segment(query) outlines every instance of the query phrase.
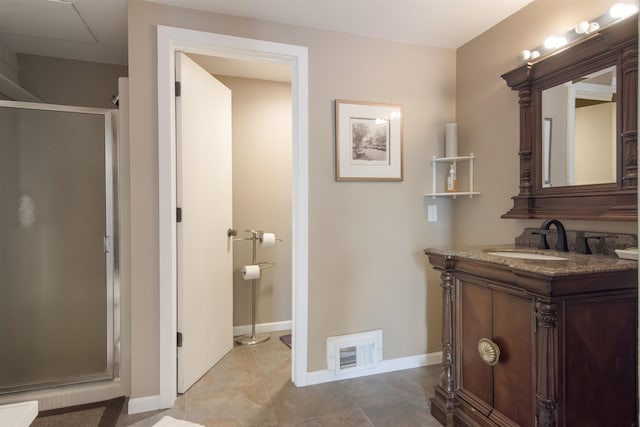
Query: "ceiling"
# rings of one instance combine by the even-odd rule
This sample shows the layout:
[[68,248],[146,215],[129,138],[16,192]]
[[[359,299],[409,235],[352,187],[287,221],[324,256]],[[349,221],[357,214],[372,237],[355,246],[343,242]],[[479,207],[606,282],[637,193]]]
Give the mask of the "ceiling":
[[0,0],[0,42],[16,52],[115,64],[127,64],[127,0]]
[[[149,0],[158,3],[188,8],[256,18],[283,23],[342,32],[382,39],[447,48],[457,48],[523,7],[533,0]],[[116,64],[127,64],[127,0],[0,0],[0,41],[16,52]]]

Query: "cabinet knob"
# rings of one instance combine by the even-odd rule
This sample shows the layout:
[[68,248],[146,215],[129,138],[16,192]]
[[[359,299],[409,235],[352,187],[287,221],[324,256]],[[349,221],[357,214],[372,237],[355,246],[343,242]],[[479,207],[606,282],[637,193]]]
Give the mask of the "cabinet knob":
[[481,338],[478,342],[478,353],[481,359],[487,364],[491,366],[495,366],[499,361],[500,355],[500,351],[499,347],[496,343],[491,340],[487,338]]

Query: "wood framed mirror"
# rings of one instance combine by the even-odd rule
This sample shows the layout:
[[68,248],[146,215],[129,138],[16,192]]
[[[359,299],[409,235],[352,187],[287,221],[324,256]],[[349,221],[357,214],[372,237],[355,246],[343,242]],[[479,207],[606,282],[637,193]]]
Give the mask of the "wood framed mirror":
[[[637,221],[638,23],[635,15],[588,36],[584,40],[539,61],[525,64],[501,76],[512,90],[518,91],[520,110],[520,175],[519,194],[513,197],[514,205],[502,218],[534,219],[545,218],[592,220]],[[594,117],[607,117],[603,122]]]

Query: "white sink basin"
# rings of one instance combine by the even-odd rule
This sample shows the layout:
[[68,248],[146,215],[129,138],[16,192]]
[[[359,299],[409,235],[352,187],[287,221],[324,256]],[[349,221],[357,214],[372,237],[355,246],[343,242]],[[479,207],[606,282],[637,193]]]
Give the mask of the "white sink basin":
[[491,252],[487,252],[487,254],[497,256],[512,258],[524,259],[535,260],[547,260],[551,261],[553,260],[557,261],[568,260],[568,258],[561,257],[552,255],[548,255],[536,253],[523,252],[509,251],[493,251]]

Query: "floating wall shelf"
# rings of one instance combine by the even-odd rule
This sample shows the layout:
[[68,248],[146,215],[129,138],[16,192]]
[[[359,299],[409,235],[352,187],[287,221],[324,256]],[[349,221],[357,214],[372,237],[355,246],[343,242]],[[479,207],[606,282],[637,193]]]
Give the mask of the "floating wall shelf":
[[[471,198],[475,195],[479,195],[480,193],[474,190],[473,182],[474,174],[474,161],[475,157],[472,152],[469,156],[447,157],[438,158],[434,156],[431,162],[433,176],[432,181],[432,192],[424,195],[434,198],[437,197],[453,197],[454,199],[458,196],[467,196]],[[437,169],[437,163],[453,163],[454,168],[457,172],[457,162],[468,162],[469,168],[469,182],[468,191],[444,192],[436,192],[438,176]],[[458,180],[458,185],[461,183]]]

